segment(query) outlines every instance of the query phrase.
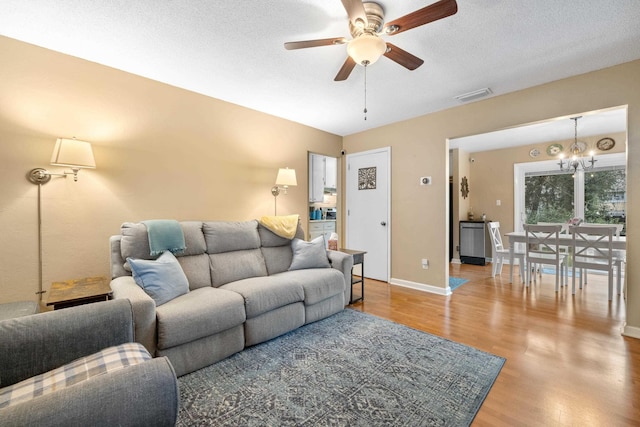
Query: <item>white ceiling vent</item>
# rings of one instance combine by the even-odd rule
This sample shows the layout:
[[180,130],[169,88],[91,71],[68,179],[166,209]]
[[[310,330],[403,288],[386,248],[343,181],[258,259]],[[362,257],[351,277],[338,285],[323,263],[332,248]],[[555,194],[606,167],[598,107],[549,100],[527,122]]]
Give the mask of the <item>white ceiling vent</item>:
[[490,88],[483,88],[474,91],[455,96],[453,97],[461,102],[467,102],[487,96],[493,93]]

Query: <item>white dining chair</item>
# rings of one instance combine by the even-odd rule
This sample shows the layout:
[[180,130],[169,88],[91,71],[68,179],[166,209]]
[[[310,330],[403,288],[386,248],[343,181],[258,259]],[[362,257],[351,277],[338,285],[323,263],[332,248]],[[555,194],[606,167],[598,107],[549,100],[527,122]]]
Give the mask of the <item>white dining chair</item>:
[[[488,222],[487,225],[491,239],[493,249],[492,272],[492,277],[494,277],[502,272],[502,268],[505,258],[509,259],[510,253],[509,248],[505,248],[503,244],[500,232],[500,223],[495,221],[493,222]],[[514,250],[514,259],[518,259],[519,265],[519,273],[524,283],[525,280],[525,276],[524,272],[526,271],[525,256],[525,252]],[[513,269],[513,265],[510,265],[511,272]]]
[[616,227],[617,224],[605,225],[607,224],[591,224],[570,227],[570,232],[573,236],[573,242],[572,249],[573,255],[573,272],[572,293],[575,293],[575,271],[576,267],[580,267],[580,289],[582,289],[583,276],[585,286],[587,283],[587,270],[598,270],[606,272],[608,276],[609,296],[610,301],[613,295],[613,271],[616,270],[616,286],[619,296],[622,288],[622,264],[625,262],[624,251],[613,250],[612,245],[613,239],[618,236],[621,228]]
[[[557,225],[561,227],[559,235],[564,236],[568,236],[569,230],[569,224],[565,222],[541,222],[539,221],[535,224],[540,225]],[[568,245],[560,245],[559,248],[560,253],[568,254],[570,249]],[[538,272],[541,277],[542,272],[539,268]],[[568,269],[568,264],[567,267]]]
[[[613,250],[614,263],[616,267],[616,272],[618,288],[618,295],[621,291],[620,288],[622,269],[622,265],[626,263],[626,251],[622,250]],[[623,228],[625,224],[614,224],[592,223],[581,223],[580,226],[593,227],[614,227],[614,238],[619,238]],[[586,269],[582,269],[580,276],[580,284],[582,287],[582,281],[584,278],[584,283],[587,284],[588,278],[588,273]]]
[[538,265],[551,265],[555,267],[555,289],[557,293],[564,277],[564,285],[567,284],[568,269],[566,261],[568,254],[560,252],[559,237],[562,225],[549,225],[525,224],[525,242],[526,264],[527,264],[525,284],[527,288],[531,282],[531,270],[535,271],[533,277],[535,283],[535,272]]
[[[620,294],[621,290],[621,276],[620,271],[622,267],[623,259],[613,255],[617,252],[612,249],[612,244],[616,228],[613,226],[608,227],[600,225],[596,226],[582,226],[570,226],[570,234],[572,234],[572,242],[573,264],[572,271],[573,275],[572,282],[572,294],[575,294],[576,268],[579,268],[586,273],[589,269],[594,270],[605,271],[608,275],[608,299],[612,301],[613,291],[613,275],[614,269],[617,269],[616,281],[617,293]],[[580,289],[582,289],[582,278],[583,274],[581,274]]]

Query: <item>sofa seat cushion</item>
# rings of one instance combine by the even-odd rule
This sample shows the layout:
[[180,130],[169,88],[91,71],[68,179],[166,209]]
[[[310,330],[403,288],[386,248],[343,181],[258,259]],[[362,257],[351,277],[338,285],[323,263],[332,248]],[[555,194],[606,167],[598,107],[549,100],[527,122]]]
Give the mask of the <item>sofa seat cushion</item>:
[[318,268],[314,269],[295,270],[277,274],[271,277],[279,279],[285,278],[301,285],[304,292],[304,302],[306,306],[312,305],[345,291],[344,275],[339,270],[332,268]]
[[247,318],[253,318],[266,312],[294,303],[304,301],[304,292],[301,284],[292,276],[283,274],[276,276],[268,276],[251,278],[229,283],[220,288],[241,294],[244,300]]
[[157,348],[166,349],[221,332],[243,323],[246,319],[244,301],[241,295],[227,290],[209,287],[196,289],[169,302],[156,308],[157,324]]
[[61,367],[25,380],[7,387],[0,389],[0,408],[6,407],[33,399],[82,382],[96,376],[106,374],[153,359],[147,350],[140,343],[126,343],[120,345],[107,348],[97,353],[76,360]]

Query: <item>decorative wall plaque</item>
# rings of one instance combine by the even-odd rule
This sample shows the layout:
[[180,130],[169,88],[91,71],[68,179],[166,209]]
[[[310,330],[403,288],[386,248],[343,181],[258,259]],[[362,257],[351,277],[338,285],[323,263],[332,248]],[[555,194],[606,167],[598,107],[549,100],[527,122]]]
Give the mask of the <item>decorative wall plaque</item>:
[[468,179],[465,175],[461,180],[461,193],[462,197],[466,199],[468,195],[469,191]]
[[358,171],[358,189],[363,190],[376,189],[376,167],[369,167],[367,168],[360,168]]

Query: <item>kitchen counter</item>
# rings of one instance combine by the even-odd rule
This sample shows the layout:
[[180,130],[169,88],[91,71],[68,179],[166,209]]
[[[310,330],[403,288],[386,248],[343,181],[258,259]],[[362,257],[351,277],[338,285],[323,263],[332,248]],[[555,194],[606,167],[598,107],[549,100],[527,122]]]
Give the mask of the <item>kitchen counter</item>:
[[327,219],[323,220],[309,220],[310,223],[315,223],[332,222],[336,222],[336,220],[334,219]]

